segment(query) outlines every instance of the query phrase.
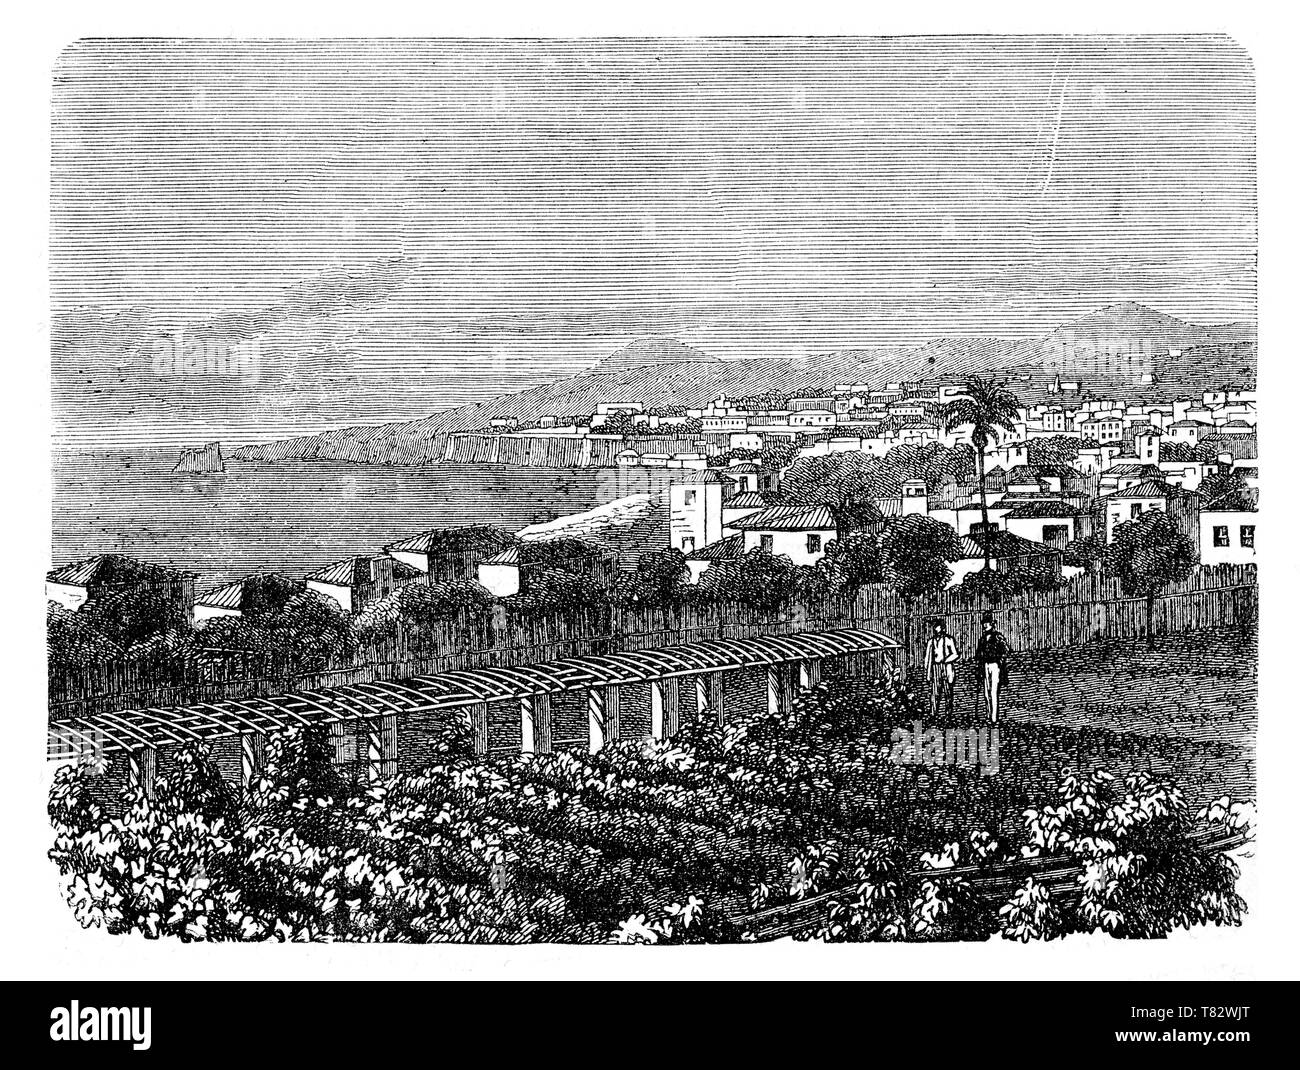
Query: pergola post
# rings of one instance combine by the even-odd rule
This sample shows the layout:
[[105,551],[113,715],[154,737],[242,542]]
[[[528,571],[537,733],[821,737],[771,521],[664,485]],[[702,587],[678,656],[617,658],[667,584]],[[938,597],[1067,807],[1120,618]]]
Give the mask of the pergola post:
[[695,682],[697,710],[701,715],[708,710],[712,710],[720,727],[725,725],[725,716],[723,708],[722,691],[722,674],[718,672],[710,672],[696,675]]
[[616,689],[598,686],[587,689],[589,737],[589,752],[594,754],[610,741],[608,713],[609,701],[609,692]]
[[246,802],[251,798],[253,785],[264,765],[265,747],[265,734],[249,731],[240,734],[241,766],[241,796]]
[[822,661],[818,658],[810,658],[799,661],[799,687],[805,690],[811,690],[821,682],[822,674]]
[[520,700],[521,722],[521,752],[526,754],[537,753],[550,753],[552,748],[551,719],[551,696],[547,693],[523,696]]
[[679,725],[679,686],[676,678],[650,680],[652,736],[660,740],[671,738],[677,734]]
[[790,711],[793,704],[793,677],[792,666],[788,663],[778,663],[767,666],[767,692],[769,713],[782,713]]
[[489,705],[485,702],[477,702],[470,707],[470,719],[473,738],[474,753],[479,756],[486,755],[489,749],[488,732],[488,719]]
[[396,773],[396,752],[397,720],[396,715],[391,714],[378,717],[368,718],[365,723],[366,729],[367,762],[366,769],[368,783],[375,784]]
[[132,790],[142,790],[146,798],[153,801],[155,793],[155,783],[157,760],[157,748],[152,746],[143,746],[128,752],[128,784]]

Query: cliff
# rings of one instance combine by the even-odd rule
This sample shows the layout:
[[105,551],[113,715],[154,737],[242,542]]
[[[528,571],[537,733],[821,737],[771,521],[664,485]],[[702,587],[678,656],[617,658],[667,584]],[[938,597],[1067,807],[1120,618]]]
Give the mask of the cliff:
[[182,449],[179,460],[172,472],[187,474],[202,474],[226,471],[219,442],[212,442],[200,448]]

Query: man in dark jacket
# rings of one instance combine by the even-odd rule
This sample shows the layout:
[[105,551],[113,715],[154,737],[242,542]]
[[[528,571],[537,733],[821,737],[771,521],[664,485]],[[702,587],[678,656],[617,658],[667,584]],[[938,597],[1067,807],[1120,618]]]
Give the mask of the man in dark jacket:
[[998,718],[1000,693],[1007,680],[1005,664],[1009,649],[1006,639],[995,627],[993,613],[985,612],[982,617],[983,633],[976,646],[975,659],[982,672],[984,694],[991,721],[996,724]]

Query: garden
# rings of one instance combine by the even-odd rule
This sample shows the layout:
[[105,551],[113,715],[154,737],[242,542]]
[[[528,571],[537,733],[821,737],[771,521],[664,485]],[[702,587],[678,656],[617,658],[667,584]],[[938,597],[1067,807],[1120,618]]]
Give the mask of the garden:
[[827,940],[1030,940],[1099,931],[1121,938],[1159,938],[1180,927],[1239,924],[1245,910],[1232,857],[1202,848],[1206,834],[1240,833],[1249,823],[1250,806],[1224,796],[1194,801],[1170,778],[1137,768],[1060,768],[1063,726],[1048,746],[1034,744],[1044,725],[1000,726],[998,769],[960,761],[898,761],[898,730],[928,718],[916,691],[896,678],[827,681],[799,695],[791,711],[739,717],[722,727],[713,716],[687,719],[672,741],[625,740],[593,754],[556,753],[489,760],[474,756],[466,726],[444,728],[432,763],[375,785],[350,785],[331,762],[327,740],[308,728],[270,738],[262,775],[244,800],[219,776],[202,745],[181,751],[150,799],[131,793],[113,813],[95,801],[92,766],[59,769],[48,806],[56,837],[51,853],[79,922],[114,932],[193,940],[724,943],[766,938],[771,928],[754,920],[791,911],[782,935]]

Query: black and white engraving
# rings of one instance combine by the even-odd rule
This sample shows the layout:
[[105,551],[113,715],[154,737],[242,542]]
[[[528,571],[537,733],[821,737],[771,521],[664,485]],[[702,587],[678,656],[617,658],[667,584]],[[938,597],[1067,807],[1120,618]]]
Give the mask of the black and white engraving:
[[1255,803],[1257,552],[1255,91],[1250,58],[1225,36],[646,38],[642,39],[82,39],[60,57],[51,94],[53,529],[47,596],[51,860],[81,926],[169,940],[638,944],[1155,938],[1243,922]]

